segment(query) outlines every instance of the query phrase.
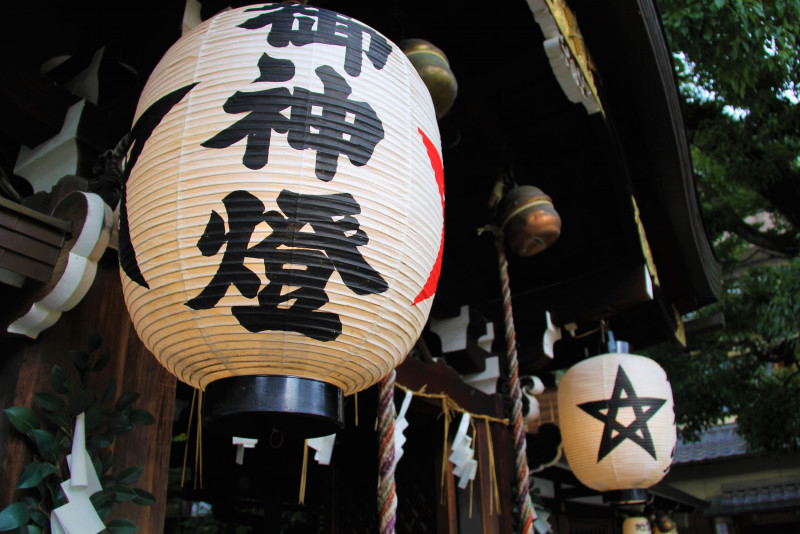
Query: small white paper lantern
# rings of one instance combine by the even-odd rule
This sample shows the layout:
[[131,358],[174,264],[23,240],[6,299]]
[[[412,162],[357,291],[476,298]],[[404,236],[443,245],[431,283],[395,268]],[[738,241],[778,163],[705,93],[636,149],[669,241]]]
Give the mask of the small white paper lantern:
[[649,520],[645,517],[639,516],[635,516],[631,517],[627,517],[623,522],[622,529],[622,534],[652,534],[652,531]]
[[664,370],[653,360],[640,356],[622,353],[610,353],[587,359],[575,365],[566,372],[559,384],[558,395],[559,418],[564,450],[569,464],[576,477],[586,486],[601,492],[623,492],[625,496],[621,499],[613,497],[609,500],[635,500],[644,494],[644,490],[660,481],[670,468],[677,439],[672,391]]
[[290,397],[292,402],[357,392],[379,381],[405,358],[427,320],[441,265],[444,198],[440,140],[431,95],[402,51],[375,30],[346,16],[307,5],[268,4],[225,11],[199,25],[170,48],[146,84],[136,112],[121,215],[120,254],[125,299],[138,334],[163,365],[184,382],[201,389],[224,382],[235,386],[226,393],[222,412],[236,411],[235,405],[257,387],[242,377],[284,377],[264,384],[261,400],[281,389],[277,410],[291,412],[296,408],[281,403]]

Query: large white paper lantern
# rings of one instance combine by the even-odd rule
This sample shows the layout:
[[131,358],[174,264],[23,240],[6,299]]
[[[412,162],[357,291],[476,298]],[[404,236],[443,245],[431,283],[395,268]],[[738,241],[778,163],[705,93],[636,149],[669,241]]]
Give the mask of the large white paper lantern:
[[609,500],[620,502],[646,499],[646,489],[660,481],[670,468],[677,439],[672,391],[665,372],[655,361],[641,356],[622,353],[609,353],[584,360],[570,368],[559,383],[558,394],[559,422],[567,461],[574,474],[586,486],[601,492],[609,492]]
[[427,319],[441,264],[444,199],[440,139],[431,96],[408,59],[395,44],[359,21],[330,11],[302,5],[271,4],[229,10],[209,19],[174,44],[158,64],[144,88],[136,113],[126,171],[128,178],[121,212],[120,253],[125,299],[138,334],[162,364],[182,381],[201,389],[224,391],[216,409],[222,416],[252,401],[253,410],[294,412],[299,404],[339,398],[368,387],[387,375],[410,351]]

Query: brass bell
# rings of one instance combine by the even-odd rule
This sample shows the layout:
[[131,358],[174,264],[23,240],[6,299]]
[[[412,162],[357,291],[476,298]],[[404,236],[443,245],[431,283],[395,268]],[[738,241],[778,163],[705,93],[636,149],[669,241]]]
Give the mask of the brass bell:
[[506,237],[508,246],[518,255],[524,257],[539,254],[559,238],[561,230],[561,218],[553,206],[552,199],[538,188],[533,186],[519,186],[511,190],[502,198],[498,212],[500,216],[500,225]]
[[438,120],[442,117],[451,109],[457,94],[457,82],[444,52],[429,42],[421,39],[408,39],[398,43],[401,49],[409,59],[430,92]]

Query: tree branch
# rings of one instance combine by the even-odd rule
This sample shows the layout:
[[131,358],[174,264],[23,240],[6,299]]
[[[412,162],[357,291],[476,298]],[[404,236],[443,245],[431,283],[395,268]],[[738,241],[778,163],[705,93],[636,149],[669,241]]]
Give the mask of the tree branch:
[[737,218],[735,214],[731,214],[732,216],[726,218],[725,223],[729,230],[741,238],[757,247],[778,255],[788,259],[797,255],[800,250],[800,241],[792,235],[786,234],[767,233],[758,230],[741,219]]

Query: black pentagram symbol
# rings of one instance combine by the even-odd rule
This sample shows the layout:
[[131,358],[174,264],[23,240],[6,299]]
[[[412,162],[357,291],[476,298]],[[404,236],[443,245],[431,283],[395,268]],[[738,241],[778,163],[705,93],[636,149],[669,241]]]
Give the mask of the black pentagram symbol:
[[[664,405],[667,399],[637,397],[630,380],[620,364],[616,377],[612,397],[607,400],[586,402],[578,405],[583,411],[604,423],[603,435],[598,452],[598,463],[627,438],[640,446],[657,461],[657,454],[646,422]],[[617,421],[617,416],[620,408],[632,408],[636,419],[626,426]]]

